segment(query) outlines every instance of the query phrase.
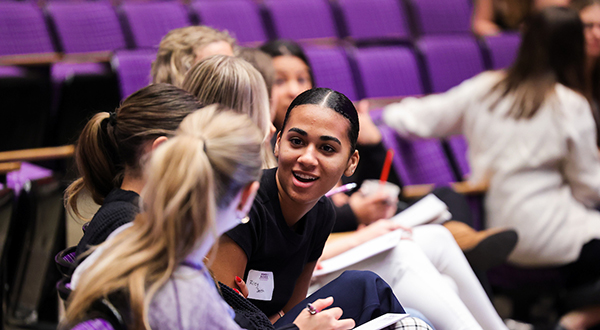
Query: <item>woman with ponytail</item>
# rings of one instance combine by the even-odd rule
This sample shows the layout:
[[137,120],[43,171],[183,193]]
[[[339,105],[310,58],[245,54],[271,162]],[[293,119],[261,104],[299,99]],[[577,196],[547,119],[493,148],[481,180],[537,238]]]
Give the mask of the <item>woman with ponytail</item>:
[[128,97],[114,113],[103,112],[95,115],[83,129],[76,147],[76,165],[81,176],[68,187],[65,193],[65,205],[78,217],[85,221],[78,206],[78,202],[83,193],[89,193],[94,202],[102,206],[89,223],[76,251],[78,256],[91,246],[102,243],[111,232],[120,226],[132,220],[139,211],[138,206],[139,194],[143,186],[141,167],[145,155],[151,151],[168,137],[173,135],[183,118],[201,106],[197,99],[183,90],[168,84],[158,84],[145,87]]
[[[228,111],[220,106],[212,105],[187,117],[182,123],[177,135],[165,142],[155,150],[145,169],[146,184],[141,194],[144,208],[132,223],[117,230],[84,261],[73,276],[73,290],[63,325],[68,328],[98,315],[94,309],[95,303],[101,301],[114,307],[123,316],[121,326],[128,329],[240,329],[233,319],[232,311],[222,300],[204,264],[205,256],[221,234],[237,225],[250,209],[259,185],[262,164],[261,153],[263,136],[247,116]],[[350,320],[338,320],[342,313],[339,309],[333,308],[311,316],[308,310],[302,312],[289,329],[349,329],[355,324]],[[324,309],[330,300],[324,299],[314,303]]]

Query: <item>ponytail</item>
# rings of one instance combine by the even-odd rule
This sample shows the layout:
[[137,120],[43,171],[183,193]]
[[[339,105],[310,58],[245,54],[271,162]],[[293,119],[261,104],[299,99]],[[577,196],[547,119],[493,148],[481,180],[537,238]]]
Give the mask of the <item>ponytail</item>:
[[216,237],[216,214],[218,209],[228,207],[243,187],[260,178],[262,134],[246,115],[234,113],[221,106],[213,105],[195,112],[183,121],[177,135],[164,143],[154,151],[145,171],[147,179],[141,197],[144,202],[143,212],[134,220],[133,225],[103,244],[106,248],[101,257],[82,276],[76,289],[71,296],[65,319],[66,324],[71,326],[85,319],[86,313],[94,301],[115,293],[123,294],[128,299],[132,320],[128,328],[136,330],[150,329],[147,313],[154,295],[169,279],[175,270],[209,233]]

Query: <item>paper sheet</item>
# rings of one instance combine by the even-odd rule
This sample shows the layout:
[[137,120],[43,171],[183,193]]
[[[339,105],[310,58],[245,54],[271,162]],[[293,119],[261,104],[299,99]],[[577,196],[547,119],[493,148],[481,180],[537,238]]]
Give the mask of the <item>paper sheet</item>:
[[391,220],[405,227],[414,227],[418,225],[432,223],[440,223],[450,219],[451,215],[447,208],[447,205],[434,195],[433,194],[429,194],[405,210],[391,218]]

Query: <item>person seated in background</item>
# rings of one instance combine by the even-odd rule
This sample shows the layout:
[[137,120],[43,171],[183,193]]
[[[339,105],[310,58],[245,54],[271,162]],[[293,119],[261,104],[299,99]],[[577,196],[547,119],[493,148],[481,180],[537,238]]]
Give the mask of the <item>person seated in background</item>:
[[156,58],[153,62],[151,71],[152,83],[168,83],[176,86],[181,87],[186,72],[195,64],[208,57],[215,55],[223,55],[234,56],[237,49],[236,41],[225,31],[221,31],[205,26],[190,26],[172,30],[163,37],[159,45]]
[[487,36],[499,34],[503,30],[518,30],[524,21],[532,12],[537,11],[550,6],[567,6],[571,0],[475,0],[472,18],[472,32],[478,36]]
[[[441,137],[456,134],[464,134],[469,144],[469,157],[474,183],[489,177],[489,187],[486,197],[486,224],[490,227],[514,226],[519,235],[519,242],[508,260],[513,264],[526,267],[560,267],[569,288],[598,284],[600,277],[600,213],[594,208],[600,201],[600,159],[596,143],[596,132],[585,82],[585,49],[584,26],[577,12],[569,8],[548,7],[535,14],[526,22],[523,39],[516,61],[508,70],[484,72],[441,94],[429,96],[419,99],[409,98],[385,108],[383,116],[385,122],[405,138]],[[564,314],[559,323],[566,329],[587,329],[600,323],[600,305],[593,305]]]
[[[156,149],[145,168],[146,184],[141,194],[146,209],[131,223],[119,228],[75,271],[72,283],[73,289],[61,328],[71,328],[80,323],[99,318],[113,322],[114,329],[241,329],[234,321],[232,310],[220,297],[217,288],[204,263],[205,256],[221,234],[237,225],[249,210],[258,189],[262,160],[261,154],[263,135],[247,116],[213,105],[189,115],[182,123],[177,135]],[[353,320],[339,320],[343,312],[338,308],[326,308],[333,302],[330,298],[317,300],[314,304],[321,312],[313,315],[305,308],[286,329],[349,329],[354,326]]]

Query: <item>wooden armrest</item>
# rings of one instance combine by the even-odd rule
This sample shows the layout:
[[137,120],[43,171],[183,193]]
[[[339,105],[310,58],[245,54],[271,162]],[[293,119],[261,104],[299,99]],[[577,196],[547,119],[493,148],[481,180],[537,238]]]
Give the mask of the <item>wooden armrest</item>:
[[[468,181],[464,181],[462,182],[453,182],[449,184],[451,188],[458,193],[465,195],[473,195],[482,194],[486,193],[490,183],[486,182],[475,183]],[[436,187],[432,184],[424,184],[420,185],[414,185],[404,186],[402,189],[402,193],[403,197],[410,199],[418,198],[426,195],[432,191]]]
[[369,110],[377,109],[382,108],[390,104],[400,102],[404,97],[398,96],[396,97],[382,97],[370,98],[366,99],[369,103]]
[[9,173],[9,172],[19,170],[21,166],[21,162],[8,162],[6,163],[0,163],[0,174],[3,175]]
[[95,63],[110,62],[112,55],[112,51],[102,51],[98,52],[75,53],[65,54],[62,59],[62,62],[75,63],[88,63],[92,62]]
[[45,65],[54,63],[60,61],[61,57],[62,57],[60,53],[53,52],[51,53],[42,53],[26,54],[10,55],[0,56],[0,65]]
[[73,157],[75,149],[74,145],[66,145],[66,146],[19,150],[9,151],[0,152],[0,163],[4,162],[27,161],[35,161],[56,159],[67,158]]
[[330,242],[344,238],[349,236],[350,235],[355,233],[355,231],[349,231],[347,232],[343,232],[331,233],[328,238],[327,241]]

